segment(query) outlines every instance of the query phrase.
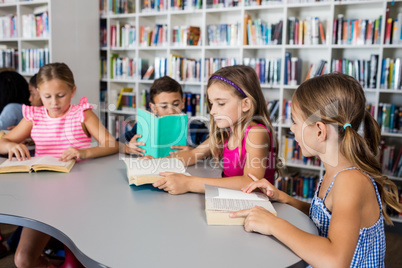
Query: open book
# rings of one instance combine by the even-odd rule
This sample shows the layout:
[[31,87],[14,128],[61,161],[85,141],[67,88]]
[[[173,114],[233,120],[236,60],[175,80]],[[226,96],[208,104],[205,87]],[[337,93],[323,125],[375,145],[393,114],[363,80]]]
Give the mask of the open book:
[[206,213],[207,225],[244,225],[245,217],[235,218],[230,218],[229,214],[236,211],[253,208],[255,206],[260,206],[266,209],[275,215],[277,214],[268,197],[264,194],[259,192],[245,193],[240,190],[236,190],[208,185],[205,185],[205,193]]
[[169,171],[172,172],[181,173],[187,175],[191,175],[188,173],[186,173],[186,169],[181,161],[175,158],[161,158],[146,160],[138,158],[126,158],[122,160],[125,162],[127,169],[127,176],[129,181],[129,185],[134,185],[151,184],[157,181],[163,177],[158,174],[160,173]]
[[169,115],[161,117],[157,117],[153,114],[145,110],[138,108],[137,111],[137,134],[141,134],[143,136],[137,140],[146,144],[140,147],[146,150],[145,154],[150,155],[156,158],[168,156],[171,151],[173,151],[170,147],[174,145],[187,145],[187,132],[188,114],[181,114]]
[[28,172],[44,170],[62,172],[67,173],[71,170],[75,163],[75,160],[73,159],[67,162],[60,161],[60,159],[49,156],[40,156],[38,157],[32,157],[29,160],[19,161],[15,158],[11,161],[7,159],[7,160],[0,165],[0,173]]

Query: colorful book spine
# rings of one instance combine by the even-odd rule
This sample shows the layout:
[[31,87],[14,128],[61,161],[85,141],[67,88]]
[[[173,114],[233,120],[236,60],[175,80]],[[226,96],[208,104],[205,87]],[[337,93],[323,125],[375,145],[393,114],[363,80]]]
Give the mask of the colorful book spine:
[[40,48],[37,49],[21,49],[21,70],[22,72],[31,73],[35,73],[39,71],[40,67],[51,62],[50,61],[49,49],[48,48],[38,49]]
[[25,39],[26,38],[49,37],[49,20],[48,13],[49,12],[45,11],[39,14],[26,14],[22,15],[22,35]]
[[140,47],[163,47],[168,45],[167,35],[168,28],[166,24],[156,24],[151,31],[151,27],[147,26],[140,26],[139,39],[139,43]]
[[240,31],[241,27],[240,26],[240,22],[236,22],[238,23],[228,24],[215,24],[207,25],[207,41],[208,45],[213,46],[237,46],[241,44],[240,39]]
[[243,64],[251,67],[255,69],[261,85],[276,86],[280,84],[280,78],[281,58],[243,58]]
[[337,19],[334,22],[333,28],[334,32],[333,37],[333,44],[344,45],[364,45],[379,44],[381,36],[380,33],[381,30],[382,16],[380,16],[376,19],[361,19],[363,18],[355,19],[345,19],[343,14],[339,14]]
[[12,68],[16,70],[18,70],[18,50],[16,49],[11,48],[9,49],[1,49],[0,52],[0,68]]
[[318,185],[319,180],[317,176],[307,175],[308,176],[298,175],[294,175],[290,176],[284,177],[279,177],[275,182],[275,187],[293,197],[306,202],[310,202],[314,196],[315,191]]
[[125,14],[134,13],[135,11],[135,0],[107,0],[108,2],[108,10],[109,14]]
[[126,57],[119,57],[118,55],[114,54],[113,54],[110,60],[110,68],[111,66],[110,78],[113,79],[126,80],[126,79],[130,80],[137,79],[138,77],[137,66],[136,61],[134,58]]
[[169,76],[178,81],[183,82],[201,82],[201,59],[197,59],[199,60],[184,57],[177,55],[171,54],[168,61],[169,71]]
[[382,132],[387,133],[402,133],[402,106],[396,106],[395,104],[385,103],[379,103],[378,109],[377,120],[377,121],[380,126]]
[[110,28],[110,46],[112,47],[127,48],[134,48],[136,45],[136,30],[135,26],[128,23],[122,25],[121,26],[119,21],[117,21],[115,25],[111,25]]
[[209,77],[215,72],[221,68],[228,66],[231,66],[241,64],[242,61],[238,58],[214,58],[210,57],[212,58],[205,58],[205,81],[208,81]]

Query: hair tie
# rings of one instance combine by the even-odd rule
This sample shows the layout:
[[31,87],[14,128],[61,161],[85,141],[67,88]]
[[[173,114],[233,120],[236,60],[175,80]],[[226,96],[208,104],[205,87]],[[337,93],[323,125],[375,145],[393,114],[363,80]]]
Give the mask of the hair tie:
[[351,127],[353,126],[349,123],[347,123],[343,125],[344,131],[347,127]]
[[244,97],[247,97],[243,90],[233,82],[223,77],[219,76],[213,76],[209,79],[220,79],[220,80],[225,82],[231,85],[237,89]]

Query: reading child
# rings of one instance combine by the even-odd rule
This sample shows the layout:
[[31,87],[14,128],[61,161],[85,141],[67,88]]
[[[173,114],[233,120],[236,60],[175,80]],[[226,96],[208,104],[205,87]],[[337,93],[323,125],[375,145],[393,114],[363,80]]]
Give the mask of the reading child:
[[[10,161],[14,155],[19,160],[29,159],[30,155],[26,146],[20,143],[31,134],[36,146],[35,151],[35,156],[47,155],[58,157],[62,161],[67,161],[71,159],[82,159],[99,157],[117,153],[118,149],[117,142],[104,127],[92,111],[92,107],[87,101],[86,97],[82,98],[79,105],[70,104],[76,90],[73,74],[67,65],[63,63],[53,63],[41,67],[37,76],[37,88],[44,106],[38,107],[23,105],[23,113],[24,117],[18,125],[0,140],[0,154],[8,153]],[[50,264],[41,254],[50,237],[43,233],[24,227],[15,256],[15,263],[17,267],[46,267]],[[91,136],[99,142],[99,146],[91,147]]]
[[29,93],[28,84],[24,77],[18,73],[14,71],[4,71],[0,73],[0,130],[5,130],[10,129],[15,126],[20,122],[23,117],[22,112],[22,104],[29,104]]
[[[151,86],[150,91],[150,101],[149,105],[153,113],[159,116],[163,116],[181,113],[184,107],[183,93],[181,85],[175,80],[168,76],[164,76],[155,80]],[[125,153],[132,154],[144,155],[145,150],[139,147],[139,145],[144,145],[144,142],[136,141],[142,136],[137,133],[137,124],[135,124],[131,130],[123,134],[123,136],[119,138],[120,141],[125,142],[129,141],[129,143],[125,145]],[[189,126],[190,132],[194,129],[197,132],[191,133],[192,141],[192,145],[197,145],[205,140],[208,132],[208,128],[201,126],[198,122],[194,122]],[[180,145],[175,145],[170,148],[181,150],[188,150],[193,149],[193,147]]]
[[173,194],[179,194],[189,192],[196,192],[203,193],[205,184],[237,189],[241,188],[249,184],[251,180],[247,174],[252,173],[267,178],[273,182],[275,173],[276,160],[275,156],[277,149],[274,143],[275,133],[270,121],[266,103],[255,71],[251,67],[238,65],[223,68],[214,73],[210,78],[207,85],[207,94],[210,113],[210,138],[193,150],[180,152],[171,157],[178,157],[186,165],[190,165],[206,157],[211,156],[217,160],[222,158],[223,164],[223,178],[219,179],[190,176],[169,172],[161,173],[164,177],[152,185]]
[[[311,78],[300,85],[293,95],[292,104],[292,122],[291,130],[301,147],[304,156],[319,156],[324,165],[326,171],[320,181],[311,204],[300,201],[277,189],[264,179],[252,183],[242,190],[249,193],[257,188],[265,192],[272,200],[289,204],[309,215],[319,230],[319,236],[307,233],[260,207],[233,213],[233,217],[246,217],[245,222],[245,230],[274,236],[312,266],[367,267],[384,267],[385,245],[384,222],[392,223],[385,210],[385,204],[401,212],[401,206],[398,202],[396,185],[382,174],[380,165],[376,157],[380,139],[380,128],[375,120],[365,108],[366,99],[361,85],[352,77],[338,73]],[[358,133],[359,127],[364,122],[364,138]]]

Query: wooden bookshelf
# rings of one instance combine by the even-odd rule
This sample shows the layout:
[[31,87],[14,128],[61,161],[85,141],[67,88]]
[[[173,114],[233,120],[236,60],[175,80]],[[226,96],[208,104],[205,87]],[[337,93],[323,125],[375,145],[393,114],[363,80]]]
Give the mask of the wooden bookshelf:
[[[266,101],[279,100],[279,111],[283,111],[283,99],[290,100],[298,85],[284,84],[284,71],[285,54],[290,51],[293,57],[299,57],[303,63],[301,70],[301,82],[306,77],[310,64],[324,59],[327,63],[327,71],[331,64],[332,60],[340,58],[368,60],[372,54],[378,55],[377,81],[373,88],[365,87],[367,101],[375,106],[374,115],[377,119],[379,103],[392,103],[398,106],[402,106],[402,90],[394,90],[380,89],[381,63],[384,58],[402,58],[402,44],[384,44],[386,9],[390,8],[389,16],[395,19],[398,13],[402,13],[402,1],[382,0],[352,1],[328,1],[314,2],[285,0],[281,1],[261,1],[261,5],[256,5],[257,1],[235,1],[239,6],[227,7],[219,6],[210,8],[210,1],[203,1],[201,8],[194,7],[183,10],[178,10],[170,6],[161,11],[141,10],[142,1],[136,0],[134,14],[112,14],[106,10],[101,17],[101,23],[106,25],[107,41],[104,48],[100,51],[101,56],[107,59],[114,53],[135,58],[147,58],[151,61],[156,57],[162,57],[169,58],[169,54],[178,54],[188,58],[201,59],[201,80],[196,82],[181,82],[184,90],[201,94],[201,102],[205,103],[206,82],[205,75],[207,70],[204,58],[235,58],[241,62],[246,58],[280,58],[280,84],[261,84]],[[382,21],[378,43],[370,44],[333,44],[333,22],[341,13],[345,19],[378,19],[381,15]],[[271,43],[266,45],[244,45],[244,14],[249,14],[254,20],[259,18],[271,23],[283,22],[281,41],[279,45]],[[302,45],[298,44],[289,44],[288,18],[295,17],[301,19],[309,17],[317,17],[323,22],[326,42],[321,42]],[[137,32],[137,46],[133,48],[110,48],[110,26],[120,20],[120,24],[129,23],[136,26]],[[213,45],[208,43],[208,24],[235,24],[240,24],[239,43],[229,45]],[[139,32],[140,26],[152,26],[156,24],[166,24],[168,29],[167,44],[163,46],[139,47]],[[198,46],[187,46],[181,47],[172,45],[172,28],[183,25],[200,27],[201,33],[200,41]],[[132,81],[119,81],[112,79],[101,79],[102,86],[108,90],[108,94],[113,90],[119,91],[123,87],[132,86],[139,97],[142,90],[150,87],[150,81],[144,81],[139,78]],[[289,132],[290,124],[282,120],[281,113],[277,120],[273,122],[278,134],[278,140]],[[399,149],[402,145],[402,133],[384,133],[383,137],[388,144],[393,144]],[[323,166],[314,167],[290,163],[287,168],[291,169],[311,171],[322,177],[324,171]],[[202,104],[201,111],[201,116],[207,116],[206,106]],[[105,117],[114,116],[115,111],[105,111]],[[400,183],[400,178],[392,178],[395,182]],[[137,98],[137,106],[140,106],[140,98]],[[108,72],[110,72],[110,62],[108,62]]]
[[[10,38],[6,36],[1,36],[2,31],[0,31],[0,51],[7,49],[13,49],[18,59],[16,62],[17,71],[28,79],[37,72],[42,65],[46,63],[57,62],[65,62],[73,71],[78,90],[73,102],[77,104],[81,96],[87,96],[90,103],[97,104],[99,99],[99,60],[98,51],[99,45],[98,38],[99,25],[98,0],[92,0],[81,1],[77,0],[66,1],[46,0],[34,0],[30,1],[16,0],[5,0],[0,2],[0,17],[7,16],[13,16],[15,23],[15,36]],[[23,54],[29,51],[35,51],[35,58],[39,53],[46,54],[41,61],[37,60],[33,61],[30,67],[26,68],[26,59],[23,59]],[[37,26],[24,22],[25,18],[29,17],[33,18],[45,13],[46,11],[46,15]],[[28,35],[24,34],[24,30],[26,31],[31,27],[32,32]],[[38,28],[46,30],[41,33],[37,34]]]

